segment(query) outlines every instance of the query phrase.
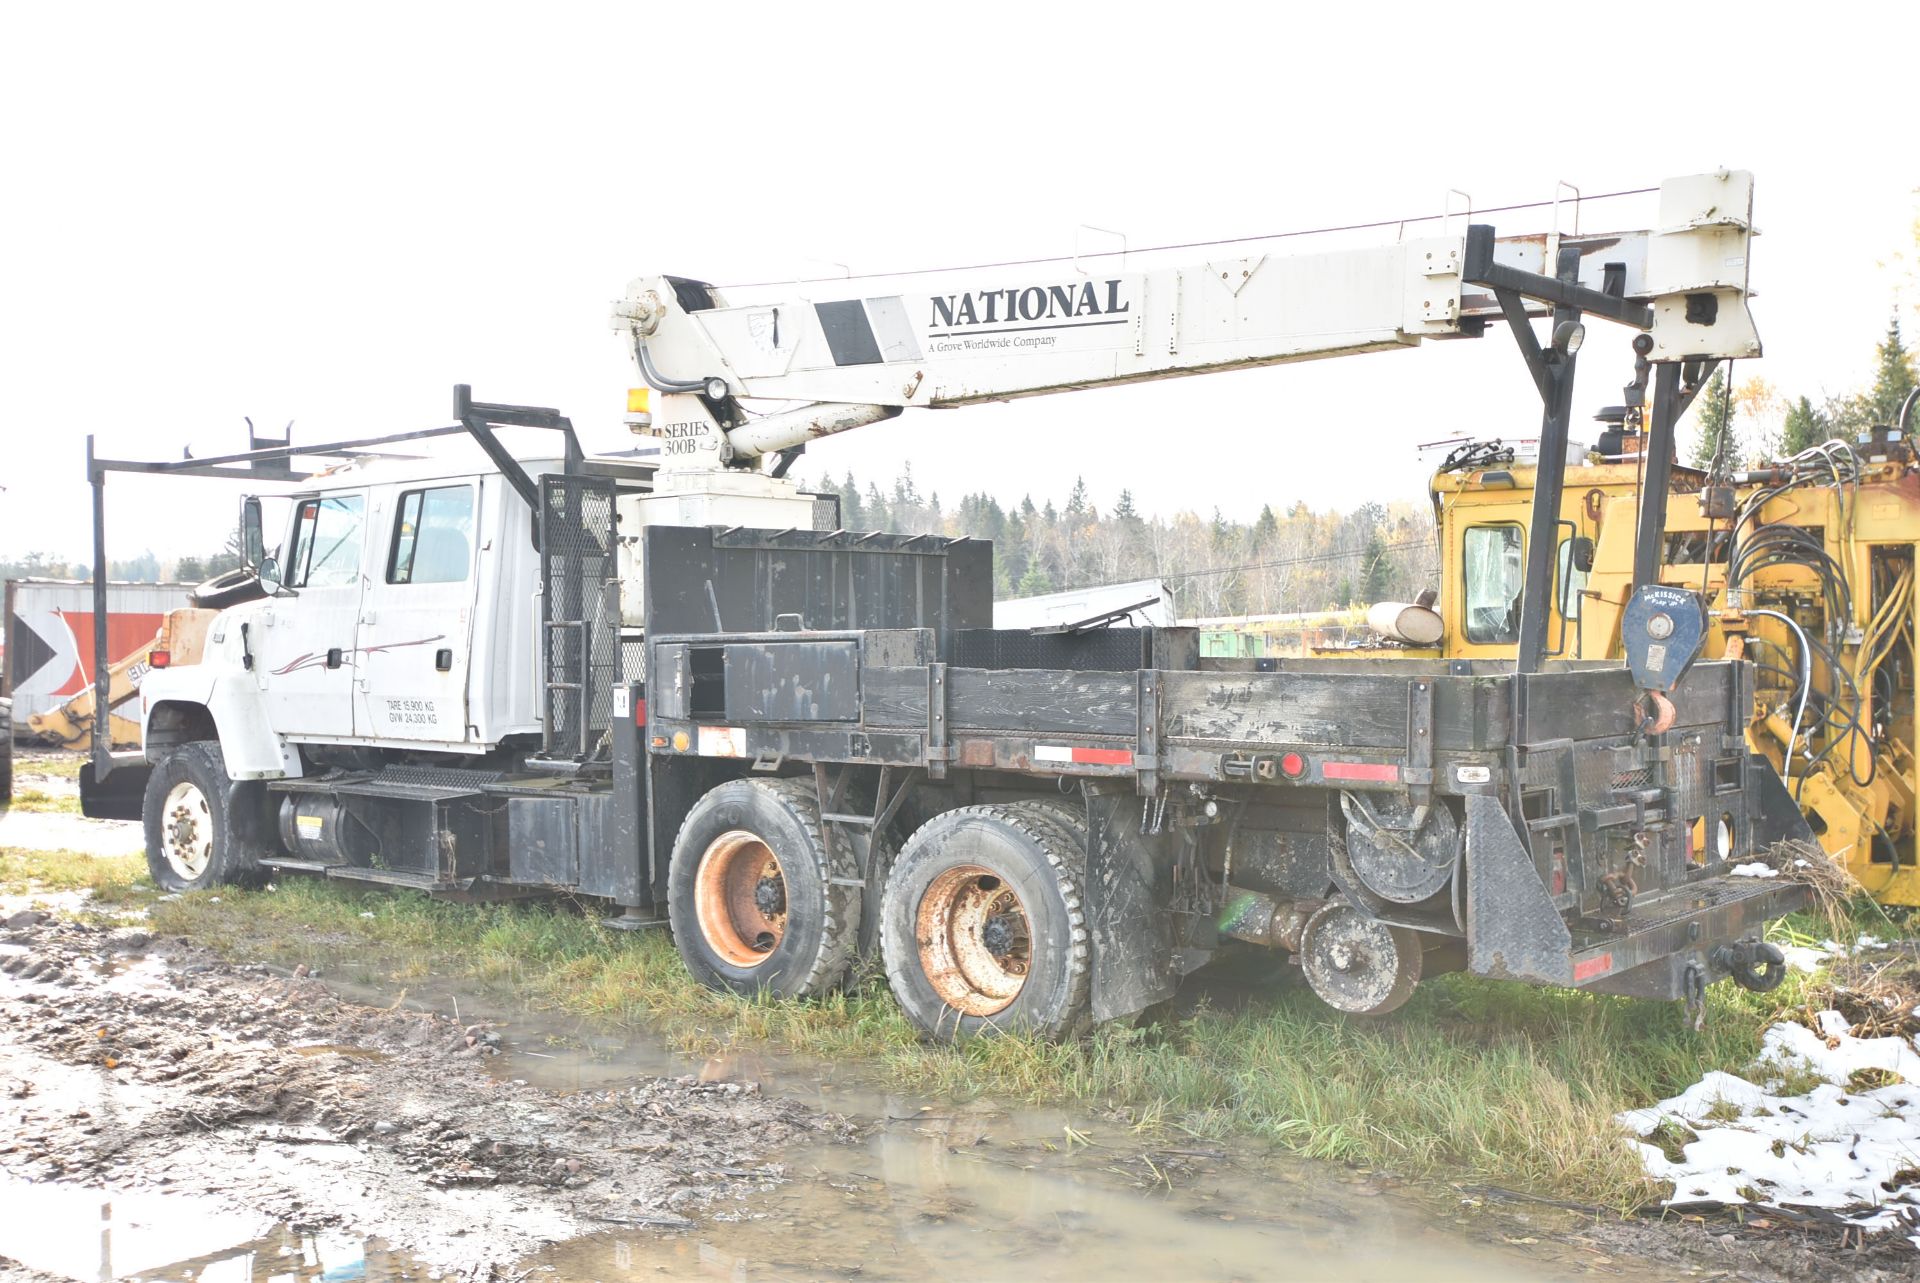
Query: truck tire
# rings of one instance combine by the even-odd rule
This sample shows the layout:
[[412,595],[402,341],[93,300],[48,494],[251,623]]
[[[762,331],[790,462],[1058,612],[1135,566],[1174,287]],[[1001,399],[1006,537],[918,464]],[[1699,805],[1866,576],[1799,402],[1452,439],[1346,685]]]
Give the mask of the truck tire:
[[944,1041],[1015,1031],[1061,1041],[1078,1035],[1089,1021],[1090,949],[1084,914],[1085,845],[1058,807],[1048,802],[970,806],[941,814],[913,834],[895,862],[882,906],[882,946],[890,987],[907,1017],[929,1038]]
[[148,867],[156,886],[171,893],[250,884],[260,877],[259,848],[246,837],[230,807],[229,780],[218,743],[194,740],[174,750],[155,765],[147,782],[143,811]]
[[13,739],[11,698],[0,699],[0,809],[10,805],[13,776]]
[[858,937],[862,897],[851,853],[841,849],[831,862],[822,839],[817,798],[810,780],[750,778],[725,782],[704,795],[687,814],[674,844],[668,876],[668,912],[677,948],[690,973],[709,988],[792,997],[829,993],[844,982]]

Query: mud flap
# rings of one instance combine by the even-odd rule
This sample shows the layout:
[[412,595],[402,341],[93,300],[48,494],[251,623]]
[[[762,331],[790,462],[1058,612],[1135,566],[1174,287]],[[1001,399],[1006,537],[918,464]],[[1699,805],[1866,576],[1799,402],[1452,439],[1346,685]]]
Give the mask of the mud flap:
[[1808,822],[1783,781],[1764,757],[1750,753],[1747,768],[1748,805],[1751,840],[1748,848],[1755,854],[1761,853],[1776,843],[1784,841],[1815,843],[1816,839]]
[[1466,798],[1467,928],[1470,970],[1478,975],[1572,985],[1571,935],[1507,813],[1495,796],[1471,795]]
[[92,760],[83,763],[78,778],[81,813],[89,819],[141,820],[145,790],[153,768],[142,760],[135,763],[118,765],[102,780],[97,778]]
[[1167,899],[1150,839],[1139,834],[1139,801],[1130,795],[1095,794],[1088,796],[1088,858],[1086,883],[1092,966],[1091,1009],[1096,1022],[1130,1016],[1172,996],[1178,984]]

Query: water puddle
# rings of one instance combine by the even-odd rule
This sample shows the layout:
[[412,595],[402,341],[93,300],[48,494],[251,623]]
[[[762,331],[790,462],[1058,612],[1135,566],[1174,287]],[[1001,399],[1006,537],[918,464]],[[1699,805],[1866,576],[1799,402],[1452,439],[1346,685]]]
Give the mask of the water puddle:
[[1019,1277],[1025,1283],[1096,1278],[1193,1280],[1338,1279],[1346,1283],[1419,1279],[1424,1283],[1527,1283],[1580,1277],[1578,1265],[1479,1246],[1442,1230],[1380,1189],[1318,1169],[1282,1165],[1258,1173],[1171,1170],[1174,1156],[1160,1155],[1175,1188],[1155,1184],[1135,1152],[1092,1145],[1064,1158],[1021,1131],[1039,1125],[1042,1117],[977,1112],[882,1129],[865,1147],[813,1146],[784,1155],[792,1180],[733,1209],[713,1209],[686,1235],[611,1232],[555,1246],[530,1261],[563,1280],[644,1277],[760,1283],[829,1279],[953,1281]]
[[166,994],[170,989],[164,960],[158,957],[142,955],[120,955],[108,959],[98,964],[109,977],[104,986],[105,991],[123,996],[144,995],[156,996]]
[[[238,1212],[215,1201],[178,1194],[127,1193],[0,1179],[0,1209],[4,1209],[5,1230],[0,1232],[0,1252],[31,1269],[78,1280],[142,1278],[251,1279],[251,1263],[263,1255],[286,1256],[289,1233],[269,1219]],[[350,1246],[336,1239],[328,1241],[326,1253],[337,1260],[364,1254],[357,1241]],[[248,1262],[240,1271],[213,1269],[218,1263]],[[298,1274],[296,1269],[276,1268],[269,1273]]]
[[[557,1092],[605,1089],[637,1074],[694,1075],[704,1081],[740,1081],[869,1123],[870,1135],[860,1144],[807,1143],[772,1156],[787,1174],[786,1184],[743,1201],[693,1210],[694,1228],[678,1234],[642,1224],[556,1244],[523,1264],[556,1283],[634,1277],[762,1283],[840,1279],[968,1282],[1017,1276],[1025,1283],[1093,1278],[1206,1280],[1333,1279],[1351,1283],[1419,1278],[1424,1283],[1530,1283],[1586,1277],[1592,1270],[1543,1228],[1536,1243],[1503,1243],[1489,1230],[1447,1225],[1432,1203],[1341,1168],[1177,1139],[1144,1140],[1125,1126],[1067,1110],[1005,1107],[983,1100],[963,1104],[888,1093],[873,1086],[870,1066],[834,1064],[767,1049],[742,1049],[705,1059],[675,1053],[656,1034],[621,1032],[460,992],[462,1018],[495,1022],[505,1041],[489,1070]],[[328,978],[343,987],[363,987],[367,1001],[392,1002],[392,992],[352,965]],[[412,988],[407,1001],[448,1012],[454,993],[431,986]],[[1614,1261],[1603,1266],[1609,1279],[1652,1279]]]

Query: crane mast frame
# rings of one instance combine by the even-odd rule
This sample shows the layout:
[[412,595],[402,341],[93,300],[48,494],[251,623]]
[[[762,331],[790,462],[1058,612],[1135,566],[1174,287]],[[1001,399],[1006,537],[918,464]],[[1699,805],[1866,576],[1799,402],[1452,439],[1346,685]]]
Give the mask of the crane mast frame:
[[[1721,171],[1663,182],[1656,228],[1596,235],[1499,237],[1492,225],[1470,224],[1463,234],[1299,255],[1227,257],[1193,266],[1094,274],[1079,266],[1067,280],[951,272],[889,277],[887,291],[848,298],[792,297],[731,305],[712,285],[674,276],[637,278],[614,309],[613,326],[631,341],[639,374],[663,399],[660,423],[648,412],[633,415],[632,426],[662,438],[663,465],[672,472],[751,465],[766,454],[781,454],[780,471],[807,441],[889,418],[907,408],[937,408],[1416,346],[1432,339],[1478,337],[1494,319],[1506,321],[1542,399],[1541,458],[1565,458],[1573,380],[1586,317],[1635,328],[1638,370],[1627,395],[1637,411],[1645,404],[1649,369],[1655,380],[1647,418],[1650,457],[1663,473],[1674,427],[1715,362],[1759,355],[1762,347],[1746,304],[1753,181],[1745,171]],[[1546,657],[1551,540],[1531,542],[1518,663],[1533,673]],[[1641,562],[1655,565],[1654,536],[1664,516],[1664,477],[1650,478]],[[1558,520],[1559,470],[1548,467],[1537,495],[1535,524]],[[743,401],[803,401],[803,406],[753,419]],[[1548,343],[1539,342],[1532,318],[1544,314],[1550,322]]]

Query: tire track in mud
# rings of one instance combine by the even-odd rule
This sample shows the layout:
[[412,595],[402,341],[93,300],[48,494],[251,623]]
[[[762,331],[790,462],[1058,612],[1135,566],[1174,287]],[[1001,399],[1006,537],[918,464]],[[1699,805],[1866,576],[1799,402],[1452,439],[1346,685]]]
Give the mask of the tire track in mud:
[[843,1118],[760,1093],[756,1084],[638,1076],[611,1090],[557,1093],[487,1071],[500,1039],[493,1029],[420,1012],[365,1007],[342,998],[316,977],[227,964],[196,944],[23,913],[0,928],[0,1174],[109,1189],[191,1193],[298,1225],[335,1227],[385,1240],[434,1268],[471,1270],[512,1263],[543,1245],[614,1226],[681,1229],[784,1177],[765,1155],[802,1136],[852,1139],[857,1129]]

